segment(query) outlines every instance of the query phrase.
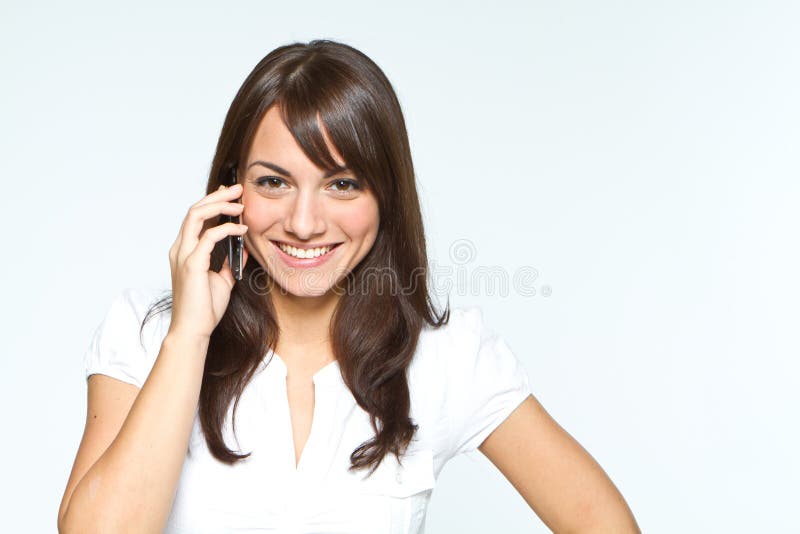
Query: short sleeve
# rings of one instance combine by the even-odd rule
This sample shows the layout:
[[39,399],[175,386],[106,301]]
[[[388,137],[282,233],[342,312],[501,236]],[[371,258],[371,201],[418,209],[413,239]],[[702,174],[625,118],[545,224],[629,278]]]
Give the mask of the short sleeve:
[[141,389],[153,365],[162,341],[164,332],[163,312],[149,318],[140,336],[140,327],[149,307],[158,300],[158,296],[154,291],[134,288],[127,288],[113,299],[104,318],[94,332],[84,356],[84,364],[86,380],[93,374],[103,374],[134,385]]
[[531,393],[527,372],[504,338],[485,324],[480,307],[454,308],[450,317],[453,322],[451,342],[448,347],[446,399],[445,404],[450,434],[450,457],[463,453],[475,451],[482,443]]

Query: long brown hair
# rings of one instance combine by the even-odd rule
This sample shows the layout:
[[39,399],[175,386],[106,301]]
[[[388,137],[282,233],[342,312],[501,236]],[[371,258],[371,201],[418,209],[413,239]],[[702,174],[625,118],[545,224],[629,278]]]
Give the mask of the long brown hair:
[[[329,40],[283,45],[265,56],[247,77],[230,106],[221,130],[205,193],[216,191],[232,165],[245,161],[260,120],[272,105],[279,104],[282,118],[307,157],[319,167],[327,170],[336,166],[317,123],[319,117],[345,163],[376,196],[381,217],[375,243],[364,259],[346,277],[331,323],[332,347],[344,380],[359,406],[368,413],[376,436],[358,446],[350,455],[351,470],[371,467],[370,475],[389,451],[400,459],[418,427],[410,420],[410,399],[406,373],[425,322],[436,329],[449,321],[449,305],[438,315],[428,289],[428,264],[424,232],[408,138],[401,107],[388,78],[372,60],[352,46]],[[266,273],[257,262],[247,261],[242,280],[234,285],[228,308],[210,338],[199,400],[199,417],[209,450],[221,462],[232,464],[251,455],[234,453],[223,441],[222,427],[228,408],[234,401],[233,420],[240,396],[267,353],[276,346],[278,329],[272,303],[252,281]],[[227,254],[226,240],[220,241],[211,254],[211,269],[219,271]],[[150,307],[141,328],[152,314],[171,307],[171,293]],[[219,217],[205,227],[219,225]]]

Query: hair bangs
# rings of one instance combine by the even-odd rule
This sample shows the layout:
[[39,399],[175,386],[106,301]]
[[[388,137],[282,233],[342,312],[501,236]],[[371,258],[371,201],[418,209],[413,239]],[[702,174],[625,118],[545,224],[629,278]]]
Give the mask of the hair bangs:
[[305,154],[315,165],[327,171],[340,167],[329,148],[328,142],[342,158],[344,166],[356,173],[367,188],[376,189],[373,176],[374,172],[369,163],[371,149],[361,136],[369,137],[369,131],[360,132],[355,124],[362,124],[364,130],[370,130],[366,120],[359,114],[360,106],[353,105],[354,95],[347,95],[346,87],[337,87],[337,82],[344,84],[346,80],[330,76],[323,85],[324,89],[313,88],[303,83],[302,78],[296,77],[292,81],[289,89],[285,90],[275,102],[280,108],[282,119]]

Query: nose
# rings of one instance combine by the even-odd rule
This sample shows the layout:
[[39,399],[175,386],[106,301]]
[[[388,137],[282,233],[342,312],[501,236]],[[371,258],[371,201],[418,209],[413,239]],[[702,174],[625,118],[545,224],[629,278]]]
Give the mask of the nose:
[[297,236],[298,240],[307,240],[312,238],[316,235],[320,235],[325,233],[326,229],[322,203],[313,190],[305,190],[298,193],[291,202],[287,216],[284,219],[284,230],[287,232]]

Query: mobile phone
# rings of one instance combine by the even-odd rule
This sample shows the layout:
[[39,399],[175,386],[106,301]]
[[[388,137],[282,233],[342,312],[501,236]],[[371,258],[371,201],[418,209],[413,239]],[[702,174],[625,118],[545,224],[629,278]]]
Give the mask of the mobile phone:
[[[243,235],[227,236],[228,246],[228,259],[233,276],[236,281],[240,281],[243,276],[243,269],[242,265],[243,253]],[[232,164],[229,168],[226,176],[222,183],[229,187],[237,183],[237,172],[236,165]],[[240,216],[235,216],[223,215],[223,222],[232,222],[240,224]],[[241,203],[241,197],[236,201]]]

